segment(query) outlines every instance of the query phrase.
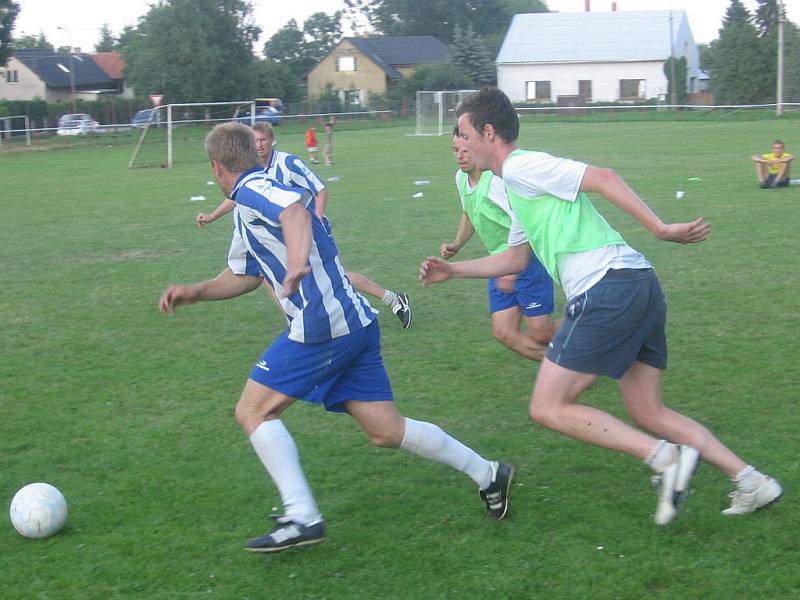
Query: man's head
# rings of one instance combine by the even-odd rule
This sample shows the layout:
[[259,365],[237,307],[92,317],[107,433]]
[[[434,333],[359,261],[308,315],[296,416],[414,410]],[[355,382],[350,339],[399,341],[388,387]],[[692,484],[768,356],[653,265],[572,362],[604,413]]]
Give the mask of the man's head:
[[238,176],[243,172],[260,165],[259,156],[256,148],[254,131],[249,127],[238,123],[224,123],[214,127],[205,139],[205,146],[215,178],[226,194],[230,192],[229,188]]
[[467,150],[464,142],[461,138],[458,126],[455,126],[453,131],[452,148],[453,153],[460,170],[468,174],[469,175],[476,171],[475,164],[468,150]]
[[324,125],[326,133],[327,132],[331,132],[333,129],[333,123],[329,122],[328,122]]
[[484,87],[469,96],[458,107],[458,126],[461,137],[472,156],[478,169],[483,170],[491,168],[495,153],[500,145],[516,142],[519,132],[519,121],[516,111],[508,97],[501,90],[494,88]]
[[252,127],[255,134],[255,138],[256,148],[261,164],[266,165],[271,154],[275,141],[275,133],[270,123],[258,123]]
[[783,155],[785,147],[784,142],[780,140],[775,140],[772,145],[773,152],[776,157],[780,157]]

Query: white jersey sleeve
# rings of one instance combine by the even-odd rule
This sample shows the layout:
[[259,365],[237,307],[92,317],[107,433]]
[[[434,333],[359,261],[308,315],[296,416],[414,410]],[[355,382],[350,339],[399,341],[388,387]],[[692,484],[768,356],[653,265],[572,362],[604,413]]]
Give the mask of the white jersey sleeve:
[[526,197],[551,196],[568,201],[574,201],[579,193],[582,180],[588,165],[579,161],[558,157],[542,152],[532,151],[510,156],[503,165],[502,172],[503,181],[515,192]]
[[511,216],[511,220],[507,242],[507,246],[518,246],[528,242],[528,238],[515,214],[512,211]]

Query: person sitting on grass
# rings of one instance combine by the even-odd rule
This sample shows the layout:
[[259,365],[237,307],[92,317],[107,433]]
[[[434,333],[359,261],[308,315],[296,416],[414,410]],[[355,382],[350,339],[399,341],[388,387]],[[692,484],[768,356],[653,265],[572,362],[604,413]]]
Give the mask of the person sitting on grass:
[[772,152],[758,155],[753,155],[752,159],[755,163],[757,177],[761,188],[766,189],[790,186],[790,163],[794,159],[793,155],[785,152],[785,146],[783,141],[779,140],[775,140],[772,145]]

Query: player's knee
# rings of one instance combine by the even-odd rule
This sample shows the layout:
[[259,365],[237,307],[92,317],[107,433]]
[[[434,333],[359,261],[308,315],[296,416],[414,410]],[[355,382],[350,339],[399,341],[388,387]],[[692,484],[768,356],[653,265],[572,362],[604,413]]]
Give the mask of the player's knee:
[[398,435],[397,432],[390,431],[370,432],[368,430],[367,435],[369,440],[372,445],[383,448],[399,448],[402,442],[402,434]]
[[493,335],[496,340],[500,343],[506,346],[510,346],[514,336],[518,333],[508,328],[509,327],[495,325],[493,328]]
[[556,418],[555,411],[550,407],[545,404],[532,401],[529,407],[529,415],[532,420],[546,428],[552,429]]

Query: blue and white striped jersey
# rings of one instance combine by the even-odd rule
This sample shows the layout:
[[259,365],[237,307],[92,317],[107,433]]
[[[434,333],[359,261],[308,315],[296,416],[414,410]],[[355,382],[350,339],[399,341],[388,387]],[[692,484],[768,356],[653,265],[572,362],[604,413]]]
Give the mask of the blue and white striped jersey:
[[[285,186],[300,187],[311,192],[312,198],[326,187],[320,178],[298,157],[289,153],[273,150],[269,163],[265,169],[267,176]],[[309,209],[314,210],[313,204]]]
[[306,190],[282,185],[270,179],[264,169],[254,168],[242,174],[232,191],[231,198],[237,203],[234,212],[234,232],[228,256],[228,267],[236,274],[262,276],[274,289],[289,322],[289,339],[301,343],[316,343],[330,340],[365,327],[375,319],[377,313],[351,285],[339,260],[335,241],[315,215],[311,214],[312,241],[308,265],[311,270],[301,282],[300,290],[285,298],[282,283],[286,273],[287,253],[279,216],[284,209],[297,202],[308,204],[310,193]]

